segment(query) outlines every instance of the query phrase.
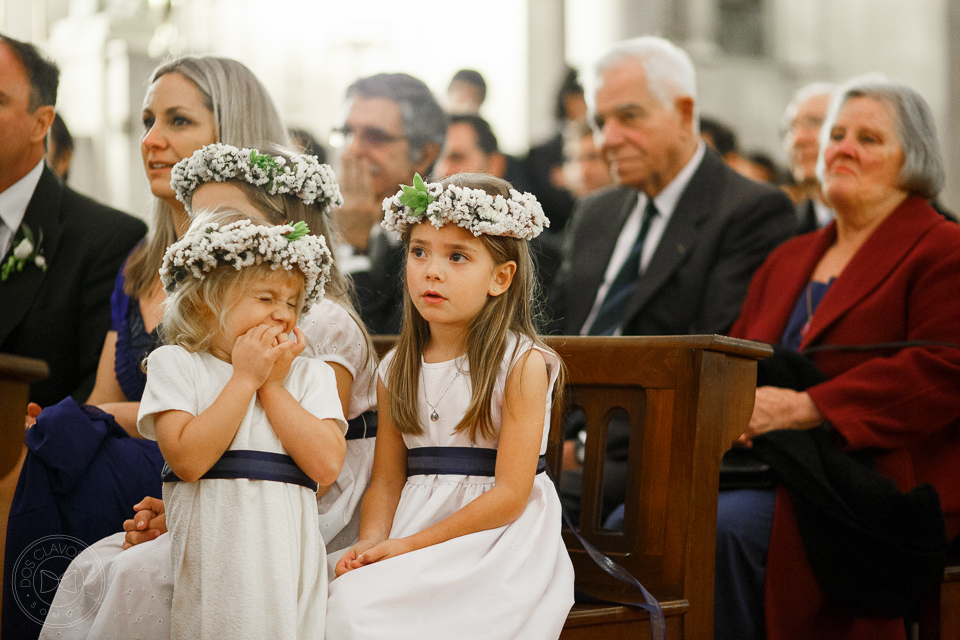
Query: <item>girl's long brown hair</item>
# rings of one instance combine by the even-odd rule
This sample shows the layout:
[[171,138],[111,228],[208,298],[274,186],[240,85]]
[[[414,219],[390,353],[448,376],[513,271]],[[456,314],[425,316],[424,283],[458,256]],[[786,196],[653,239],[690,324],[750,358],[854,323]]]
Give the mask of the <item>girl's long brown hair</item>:
[[[472,440],[493,438],[498,434],[490,412],[497,376],[505,356],[508,332],[513,331],[518,338],[527,337],[537,346],[554,353],[537,335],[534,319],[534,310],[539,293],[534,264],[527,242],[512,237],[481,235],[481,239],[497,266],[513,260],[517,266],[510,288],[499,296],[488,296],[486,303],[469,327],[466,352],[472,386],[471,402],[454,432],[467,431]],[[421,376],[421,358],[430,336],[430,327],[413,304],[404,278],[404,316],[395,356],[389,371],[389,405],[393,422],[402,434],[420,435],[423,431],[418,416],[418,393]],[[450,184],[483,190],[492,195],[510,196],[509,182],[484,174],[458,174],[440,181],[443,186]],[[562,366],[553,394],[555,412],[561,407],[564,378]],[[404,245],[409,245],[410,230],[403,234]]]

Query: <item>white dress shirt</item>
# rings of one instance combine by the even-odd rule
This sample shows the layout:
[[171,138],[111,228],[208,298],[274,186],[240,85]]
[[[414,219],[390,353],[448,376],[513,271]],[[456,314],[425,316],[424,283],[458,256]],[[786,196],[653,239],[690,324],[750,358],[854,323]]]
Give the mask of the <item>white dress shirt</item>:
[[[4,223],[0,225],[0,257],[5,256],[22,222],[29,204],[42,173],[44,161],[42,160],[29,173],[0,194],[0,220]],[[36,228],[31,230],[37,232]]]
[[[640,275],[644,273],[653,256],[679,200],[688,184],[701,162],[705,152],[705,144],[701,141],[692,157],[674,178],[653,200],[658,213],[651,221],[641,254]],[[587,335],[597,315],[608,290],[619,271],[628,258],[641,227],[643,211],[646,207],[648,198],[641,191],[637,203],[625,222],[617,241],[606,270],[603,281],[598,290],[594,305],[581,330],[581,335]],[[613,335],[621,335],[621,328],[617,328]]]

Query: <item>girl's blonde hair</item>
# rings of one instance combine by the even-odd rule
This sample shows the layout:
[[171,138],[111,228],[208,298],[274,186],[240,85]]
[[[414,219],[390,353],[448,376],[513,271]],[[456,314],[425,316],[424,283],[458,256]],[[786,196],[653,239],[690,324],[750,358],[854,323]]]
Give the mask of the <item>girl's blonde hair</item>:
[[[290,141],[276,108],[266,89],[249,69],[240,62],[227,58],[198,55],[186,55],[162,64],[154,70],[148,82],[150,86],[165,74],[178,73],[194,84],[203,96],[205,106],[214,116],[216,141],[236,146],[261,149],[271,144],[290,146]],[[124,272],[126,294],[137,299],[149,296],[158,280],[158,273],[166,248],[177,239],[174,210],[166,201],[154,198],[154,230],[146,241],[137,247],[128,260]]]
[[[286,275],[293,281],[299,281],[300,285],[296,303],[297,319],[302,303],[304,279],[299,269],[288,271],[281,269],[274,270],[270,264],[258,264],[238,269],[228,264],[222,264],[200,278],[188,278],[180,283],[163,303],[162,331],[165,344],[175,344],[191,352],[208,351],[213,340],[218,333],[225,330],[227,314],[241,298],[235,293],[238,286],[242,290],[255,281],[276,275]],[[211,223],[222,225],[247,219],[256,224],[271,225],[271,221],[232,209],[225,208],[203,213],[193,219],[188,234]]]
[[[510,287],[499,296],[489,296],[480,312],[471,323],[466,341],[472,391],[471,402],[454,432],[467,432],[474,442],[479,437],[490,439],[497,436],[491,413],[492,399],[498,373],[506,353],[508,332],[530,339],[535,345],[553,353],[537,335],[534,319],[534,306],[539,297],[539,286],[535,274],[535,266],[527,241],[505,236],[480,235],[496,266],[512,261],[517,265]],[[430,327],[413,304],[404,278],[404,316],[395,356],[390,368],[389,405],[393,422],[401,433],[415,435],[422,434],[418,416],[418,393],[421,376],[421,358],[430,336]],[[449,184],[483,190],[489,194],[510,197],[510,183],[486,174],[457,174],[439,182],[445,187]],[[554,410],[558,409],[562,397],[563,375],[562,367],[554,391]],[[411,229],[402,234],[404,245],[409,246]]]

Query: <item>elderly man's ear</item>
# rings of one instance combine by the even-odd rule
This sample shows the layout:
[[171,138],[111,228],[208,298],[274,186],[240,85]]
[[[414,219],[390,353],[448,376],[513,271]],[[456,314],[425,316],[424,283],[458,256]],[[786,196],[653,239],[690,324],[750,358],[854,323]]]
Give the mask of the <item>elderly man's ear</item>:
[[695,107],[695,103],[692,97],[688,96],[675,97],[675,107],[680,118],[683,130],[692,132],[693,130]]
[[31,115],[33,118],[33,126],[30,137],[31,143],[42,143],[46,137],[47,133],[53,122],[55,115],[55,111],[53,106],[45,105],[37,108]]

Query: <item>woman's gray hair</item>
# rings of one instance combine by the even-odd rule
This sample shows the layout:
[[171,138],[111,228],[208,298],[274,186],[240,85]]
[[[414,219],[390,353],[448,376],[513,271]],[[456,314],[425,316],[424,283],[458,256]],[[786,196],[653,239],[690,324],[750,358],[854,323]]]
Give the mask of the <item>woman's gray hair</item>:
[[240,62],[227,58],[202,55],[185,55],[163,64],[155,69],[149,80],[150,85],[163,75],[177,72],[194,84],[204,96],[205,104],[213,112],[218,142],[230,144],[239,148],[264,148],[270,144],[279,144],[287,147],[291,146],[289,136],[282,122],[277,109],[266,89],[251,71]]
[[850,99],[864,97],[890,105],[893,109],[896,132],[905,159],[899,177],[898,188],[931,200],[942,190],[945,182],[945,173],[933,115],[927,102],[917,91],[906,85],[894,82],[880,74],[867,74],[853,78],[840,86],[831,100],[826,119],[820,133],[820,151],[817,163],[817,177],[823,184],[825,173],[825,159],[824,152],[841,107]]
[[408,142],[408,159],[415,163],[422,159],[425,145],[434,143],[441,146],[445,143],[448,120],[447,116],[427,85],[420,80],[404,73],[382,73],[357,80],[348,87],[346,96],[348,100],[357,96],[365,98],[386,98],[399,106],[403,130]]
[[610,69],[618,66],[628,59],[634,59],[642,65],[649,91],[667,108],[673,108],[675,99],[687,95],[694,100],[693,132],[699,135],[699,106],[697,100],[696,73],[689,55],[682,49],[661,37],[645,36],[617,43],[593,64],[590,72],[582,75],[581,81],[585,89],[584,95],[591,115],[595,112],[596,91],[602,86],[604,74]]

